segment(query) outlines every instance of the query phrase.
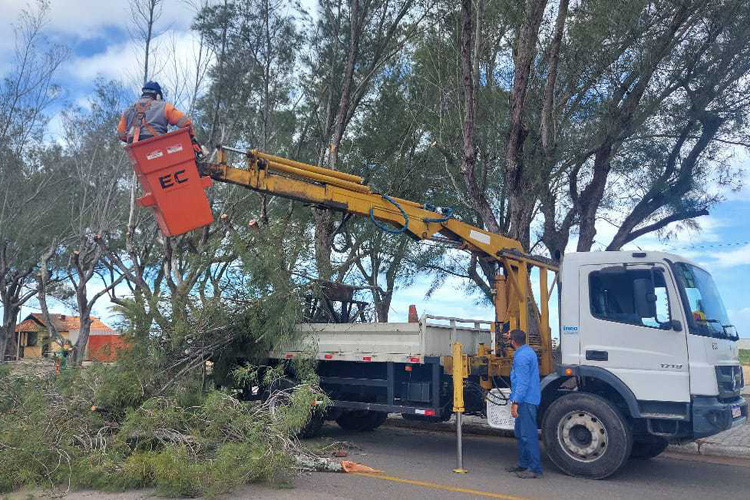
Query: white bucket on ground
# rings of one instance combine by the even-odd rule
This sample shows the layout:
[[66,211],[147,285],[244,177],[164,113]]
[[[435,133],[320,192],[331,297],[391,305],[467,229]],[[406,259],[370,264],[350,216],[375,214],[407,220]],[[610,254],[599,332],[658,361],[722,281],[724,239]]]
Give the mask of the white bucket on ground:
[[509,402],[510,389],[503,389],[495,388],[490,391],[486,399],[486,409],[488,424],[493,428],[507,430],[514,430],[514,420],[511,414],[511,406]]

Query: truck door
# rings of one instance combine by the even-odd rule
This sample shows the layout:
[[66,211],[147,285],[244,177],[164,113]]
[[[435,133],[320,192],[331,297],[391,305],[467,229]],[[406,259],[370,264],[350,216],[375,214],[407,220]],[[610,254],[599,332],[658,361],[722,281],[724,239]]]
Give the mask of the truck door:
[[594,265],[580,267],[580,364],[605,368],[628,385],[639,401],[665,401],[690,402],[689,367],[686,334],[676,287],[668,268],[660,264],[632,265]]

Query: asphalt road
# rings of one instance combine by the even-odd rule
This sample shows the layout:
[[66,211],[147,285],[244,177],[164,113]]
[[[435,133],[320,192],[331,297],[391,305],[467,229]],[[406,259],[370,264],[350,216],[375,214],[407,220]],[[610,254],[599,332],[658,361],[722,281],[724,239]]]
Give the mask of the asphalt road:
[[[455,463],[455,436],[449,433],[389,427],[383,427],[371,433],[352,433],[343,431],[334,424],[325,425],[322,437],[307,443],[312,446],[324,446],[339,442],[345,442],[349,455],[346,459],[381,470],[382,474],[366,475],[335,473],[306,473],[297,478],[293,488],[276,488],[258,485],[249,485],[221,498],[228,499],[328,500],[350,499],[361,500],[372,499],[403,500],[492,498],[509,500],[526,499],[636,499],[640,500],[665,499],[737,500],[750,497],[750,460],[671,454],[666,454],[649,461],[631,461],[616,475],[606,480],[596,481],[569,477],[561,473],[544,457],[545,477],[534,480],[523,480],[504,472],[505,467],[515,463],[516,444],[514,439],[494,436],[464,435],[464,465],[469,471],[468,475],[452,473]],[[111,494],[92,491],[72,492],[68,498],[79,500],[105,499],[112,500],[130,500],[153,498],[153,490],[142,490]],[[27,498],[22,491],[15,498]]]
[[451,472],[455,465],[455,436],[445,433],[383,427],[371,433],[357,434],[344,432],[335,425],[326,425],[321,443],[344,441],[351,445],[347,459],[382,470],[380,475],[364,475],[321,473],[305,474],[297,479],[294,490],[250,486],[234,493],[233,498],[322,499],[426,499],[497,498],[503,499],[534,498],[575,499],[579,498],[634,499],[676,499],[747,498],[750,487],[750,462],[736,459],[714,459],[677,454],[665,455],[649,461],[631,461],[616,475],[606,480],[596,481],[569,477],[561,473],[545,458],[543,464],[545,471],[544,478],[535,480],[521,480],[505,472],[504,467],[514,464],[516,453],[515,440],[507,438],[469,435],[464,438],[464,465],[470,473],[462,475]]

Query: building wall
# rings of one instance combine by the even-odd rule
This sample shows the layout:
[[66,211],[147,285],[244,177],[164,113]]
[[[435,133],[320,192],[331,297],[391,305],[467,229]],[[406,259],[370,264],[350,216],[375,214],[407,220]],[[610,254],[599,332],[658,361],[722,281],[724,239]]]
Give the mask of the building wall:
[[112,362],[116,361],[118,350],[126,346],[120,335],[96,335],[88,337],[87,352],[85,358],[89,360],[103,362]]
[[[33,331],[31,332],[19,332],[19,339],[20,351],[23,358],[42,358],[42,347],[45,340],[44,332],[38,331]],[[29,333],[36,333],[37,341],[35,346],[28,346]]]
[[22,348],[23,350],[23,359],[30,358],[28,359],[41,358],[42,356],[42,347],[38,345],[31,347],[27,346]]

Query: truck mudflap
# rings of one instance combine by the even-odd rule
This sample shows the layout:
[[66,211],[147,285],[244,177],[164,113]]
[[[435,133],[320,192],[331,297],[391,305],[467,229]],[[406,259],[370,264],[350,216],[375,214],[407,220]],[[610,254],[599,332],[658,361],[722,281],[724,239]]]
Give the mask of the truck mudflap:
[[748,416],[748,404],[746,400],[741,397],[728,401],[720,401],[717,397],[703,396],[694,396],[692,404],[692,415],[693,439],[710,436],[745,423]]

